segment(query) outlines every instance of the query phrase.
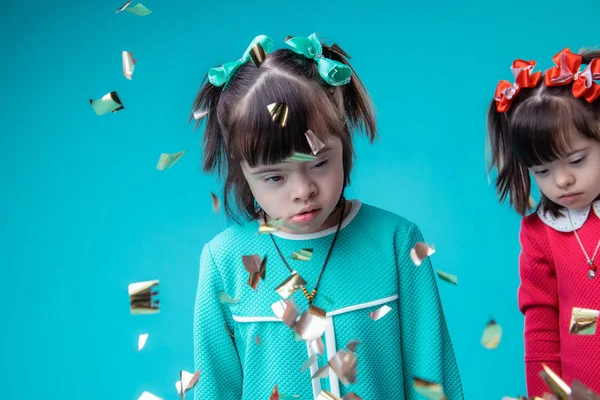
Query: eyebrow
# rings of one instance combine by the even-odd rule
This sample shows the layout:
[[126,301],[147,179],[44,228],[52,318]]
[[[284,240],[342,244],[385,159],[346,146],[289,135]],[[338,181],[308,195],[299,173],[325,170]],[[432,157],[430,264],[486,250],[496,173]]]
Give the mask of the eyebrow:
[[568,157],[574,154],[585,150],[589,150],[589,147],[583,147],[585,148],[578,149],[571,152],[566,155],[566,157]]
[[[259,169],[257,171],[249,173],[251,174],[249,175],[258,175],[266,173],[278,172],[282,171],[282,168],[272,167],[267,167]],[[319,156],[332,150],[332,148],[327,146],[320,150],[318,154]]]

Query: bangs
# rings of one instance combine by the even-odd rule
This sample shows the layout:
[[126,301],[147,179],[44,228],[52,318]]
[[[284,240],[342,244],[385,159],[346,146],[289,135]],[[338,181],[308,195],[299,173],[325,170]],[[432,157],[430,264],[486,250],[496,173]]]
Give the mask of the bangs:
[[[232,112],[229,127],[229,143],[231,154],[235,159],[245,159],[252,168],[258,165],[270,165],[280,163],[295,152],[307,154],[313,154],[305,134],[310,129],[324,144],[331,135],[344,139],[344,117],[323,89],[316,84],[305,82],[281,73],[272,72],[264,75],[262,81],[243,100],[236,110]],[[283,127],[273,120],[267,106],[273,103],[284,103],[288,106],[287,124]]]
[[593,124],[593,117],[579,99],[559,97],[541,97],[539,98],[531,98],[515,110],[509,129],[509,139],[514,143],[512,147],[515,151],[515,156],[518,161],[528,168],[533,166],[551,163],[565,156],[569,153],[571,139],[578,134],[588,138],[598,138],[597,128]]

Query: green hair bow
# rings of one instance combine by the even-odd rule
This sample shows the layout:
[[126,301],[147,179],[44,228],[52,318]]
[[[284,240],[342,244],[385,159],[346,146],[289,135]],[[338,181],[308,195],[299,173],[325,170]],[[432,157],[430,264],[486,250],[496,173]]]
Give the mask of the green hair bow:
[[239,67],[247,62],[251,59],[251,53],[253,48],[259,43],[266,53],[270,52],[273,46],[274,40],[264,35],[260,35],[255,37],[241,58],[236,61],[226,63],[218,67],[211,68],[208,73],[208,78],[211,84],[218,86],[226,85],[239,68]]
[[301,54],[308,58],[314,59],[317,63],[318,69],[321,76],[327,83],[333,86],[339,86],[344,85],[350,82],[352,71],[350,67],[340,62],[323,57],[322,52],[322,46],[315,33],[307,37],[296,37],[286,40],[286,44],[290,46],[294,52]]

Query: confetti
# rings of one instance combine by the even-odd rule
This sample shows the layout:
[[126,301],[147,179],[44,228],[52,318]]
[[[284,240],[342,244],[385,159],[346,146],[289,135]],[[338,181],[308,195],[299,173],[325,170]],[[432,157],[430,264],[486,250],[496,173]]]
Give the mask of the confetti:
[[295,271],[283,282],[274,290],[283,298],[286,299],[297,291],[301,287],[306,285],[306,281]]
[[211,192],[212,202],[213,209],[216,215],[217,213],[218,215],[220,208],[220,201],[218,197],[218,196]]
[[298,153],[294,152],[291,156],[285,159],[284,158],[284,162],[309,162],[313,161],[318,157],[311,155],[300,153]]
[[313,354],[304,362],[301,368],[301,372],[303,372],[312,365],[318,362],[318,356],[317,354]]
[[487,324],[484,330],[483,335],[481,339],[481,344],[486,348],[492,350],[497,348],[501,340],[502,334],[502,327],[493,320],[490,320]]
[[312,375],[311,379],[316,379],[325,378],[328,376],[329,372],[329,365],[325,365],[317,370],[313,376]]
[[103,96],[100,100],[88,99],[95,113],[99,116],[106,114],[110,112],[115,113],[119,111],[125,109],[116,91],[113,91]]
[[264,48],[262,47],[260,43],[256,43],[252,48],[250,52],[250,56],[254,64],[258,69],[266,59],[267,59],[268,55]]
[[[184,370],[180,370],[180,380],[176,382],[175,386],[178,394],[182,396],[182,399],[185,399],[185,393],[194,387],[199,380],[201,371],[197,371],[193,374]],[[183,391],[181,390],[183,385]]]
[[208,110],[198,109],[193,112],[193,118],[197,121],[205,117],[208,113]]
[[598,310],[579,308],[572,308],[572,315],[570,323],[570,334],[587,335],[592,335],[596,333],[597,321],[600,313]]
[[280,400],[280,397],[278,392],[277,385],[275,385],[272,392],[270,397],[269,400]]
[[128,1],[122,6],[118,9],[117,8],[116,14],[117,14],[125,9],[129,6],[132,1],[130,0]]
[[309,144],[314,155],[317,155],[320,150],[324,147],[325,147],[325,144],[319,140],[313,132],[310,129],[305,132],[305,135]]
[[416,266],[420,266],[425,258],[435,253],[434,247],[422,242],[418,242],[415,246],[410,252],[410,256],[413,262]]
[[444,271],[436,270],[438,277],[442,280],[452,284],[457,285],[457,280],[458,280],[457,276],[448,273],[442,272]]
[[162,171],[167,169],[174,165],[185,153],[185,151],[181,151],[176,153],[170,154],[166,153],[162,153],[157,164],[156,169]]
[[159,281],[156,280],[141,282],[129,284],[128,290],[130,299],[130,312],[135,315],[159,313],[159,301],[158,297],[159,293],[158,289]]
[[343,400],[338,397],[334,395],[326,390],[322,390],[319,394],[317,398],[317,400]]
[[221,303],[226,304],[235,304],[239,302],[239,299],[234,299],[226,293],[222,291],[223,292],[218,293],[217,296],[217,297]]
[[259,228],[258,232],[261,233],[270,233],[277,232],[284,226],[284,222],[283,219],[272,219],[260,225]]
[[324,354],[324,341],[323,343],[321,336],[317,339],[309,342],[309,347],[316,353],[320,355]]
[[277,302],[272,304],[271,307],[273,311],[277,318],[282,319],[283,319],[284,314],[287,307],[288,302],[285,300],[281,300]]
[[292,297],[288,303],[284,313],[282,317],[283,322],[289,327],[292,328],[296,325],[299,314],[299,312],[293,299]]
[[288,107],[286,103],[274,103],[266,105],[273,121],[278,124],[283,128],[286,126],[288,115]]
[[557,400],[569,400],[569,396],[571,395],[572,391],[570,387],[555,373],[546,365],[542,364],[544,371],[540,372],[540,376],[543,378],[547,385],[551,390],[553,394],[557,397]]
[[311,304],[310,303],[308,312],[311,314],[316,316],[320,318],[325,318],[326,316],[326,311],[322,309]]
[[131,52],[123,51],[122,52],[122,56],[123,74],[127,79],[132,80],[132,74],[133,74],[136,62],[136,61],[135,57],[134,59]]
[[355,353],[356,348],[360,343],[360,341],[356,340],[352,340],[347,344],[346,349],[350,352]]
[[138,338],[138,343],[137,350],[140,351],[143,349],[147,341],[149,335],[147,334],[140,334]]
[[151,393],[146,391],[144,391],[140,396],[138,399],[139,400],[162,400],[162,398],[158,397]]
[[246,270],[246,271],[250,273],[248,280],[248,283],[255,291],[256,289],[260,278],[265,279],[266,273],[266,256],[262,261],[258,253],[253,255],[248,255],[242,256],[242,261]]
[[445,400],[446,398],[442,386],[439,384],[418,378],[414,377],[413,380],[413,384],[415,391],[430,400]]
[[319,317],[307,312],[303,312],[301,317],[299,321],[293,326],[294,331],[305,341],[310,341],[315,340],[321,337],[325,331],[327,324],[327,320]]
[[117,13],[121,11],[125,11],[141,17],[146,16],[152,13],[152,11],[150,10],[141,3],[137,3],[135,6],[129,7],[128,6],[131,2],[130,0],[126,5],[122,7],[122,9],[117,10]]
[[227,324],[224,325],[224,326],[226,330],[233,339],[235,336],[235,335],[231,329],[227,326]]
[[309,261],[312,257],[313,253],[313,249],[301,249],[297,251],[294,251],[290,257],[291,258],[296,260],[305,261]]
[[356,383],[356,378],[357,372],[356,368],[357,362],[357,356],[351,352],[347,352],[343,350],[338,350],[334,357],[329,360],[328,364],[333,371],[336,375],[342,382],[345,385]]
[[328,304],[333,305],[334,303],[334,301],[330,298],[325,295],[321,295],[321,296]]
[[575,400],[600,400],[600,395],[596,394],[590,389],[579,381],[575,379],[572,384],[572,398]]
[[379,320],[380,319],[386,315],[393,309],[386,305],[385,305],[380,308],[374,311],[369,313],[369,316],[375,321]]
[[346,395],[341,399],[344,400],[362,400],[362,398],[357,395],[353,392]]
[[256,335],[255,342],[256,342],[258,346],[262,346],[261,340],[259,336],[260,335]]

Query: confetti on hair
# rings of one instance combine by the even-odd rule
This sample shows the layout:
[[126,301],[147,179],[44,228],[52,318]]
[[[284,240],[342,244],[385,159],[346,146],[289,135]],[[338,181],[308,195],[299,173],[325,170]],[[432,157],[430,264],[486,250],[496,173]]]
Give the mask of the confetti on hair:
[[212,202],[213,209],[216,215],[217,213],[218,215],[220,208],[220,201],[218,197],[218,196],[211,192]]
[[283,128],[286,126],[288,117],[288,107],[286,103],[274,103],[266,105],[273,121],[278,124]]
[[89,99],[89,103],[90,103],[95,113],[99,116],[106,114],[110,112],[115,113],[119,111],[125,109],[116,91],[112,91],[105,95],[101,99],[95,100],[93,99]]
[[435,252],[434,247],[427,244],[423,242],[418,242],[415,246],[410,252],[410,256],[413,262],[416,266],[420,266],[426,257],[432,256]]
[[315,134],[310,129],[305,132],[305,135],[309,144],[314,155],[317,155],[320,150],[324,147],[325,147],[325,144],[317,138]]
[[131,52],[123,51],[122,52],[122,58],[123,76],[128,79],[132,81],[132,76],[135,68],[136,60],[133,56]]
[[156,169],[162,171],[167,169],[171,167],[184,155],[186,151],[181,151],[179,152],[170,154],[168,153],[162,153],[159,158],[159,160],[157,164]]
[[318,158],[312,155],[301,153],[294,153],[289,157],[285,159],[284,158],[284,162],[311,162]]
[[501,340],[502,334],[502,327],[497,323],[493,320],[490,320],[487,324],[484,330],[481,340],[481,344],[486,348],[492,350],[497,348]]
[[193,118],[197,121],[205,117],[208,113],[208,111],[203,109],[198,109],[193,112]]
[[250,52],[250,56],[254,64],[258,69],[262,64],[268,57],[268,55],[264,48],[262,47],[260,43],[256,43],[252,48]]

